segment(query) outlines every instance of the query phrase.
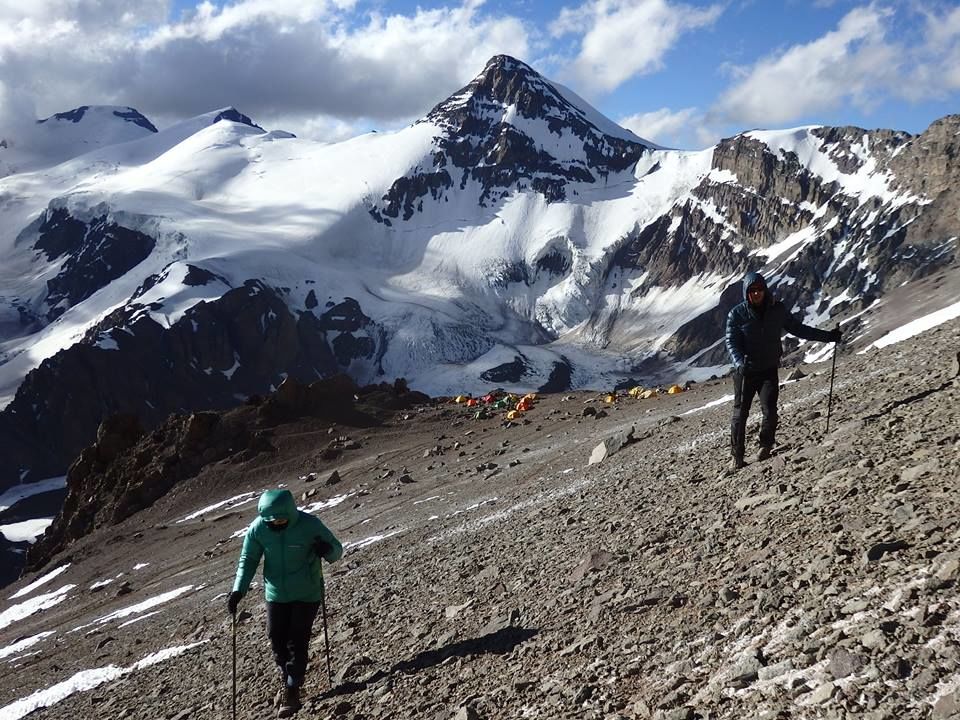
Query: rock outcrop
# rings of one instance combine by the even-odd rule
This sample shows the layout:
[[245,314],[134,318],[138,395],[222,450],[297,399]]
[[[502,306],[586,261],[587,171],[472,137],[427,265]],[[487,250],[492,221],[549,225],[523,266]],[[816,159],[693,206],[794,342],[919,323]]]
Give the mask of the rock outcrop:
[[339,375],[305,385],[288,376],[274,393],[264,397],[252,397],[245,405],[226,412],[200,411],[170,417],[148,433],[135,415],[121,414],[110,416],[99,425],[95,443],[83,449],[67,473],[67,494],[61,512],[43,536],[28,550],[27,563],[32,570],[44,566],[50,557],[99,527],[115,525],[151,505],[177,485],[196,476],[204,467],[222,462],[235,465],[278,453],[271,441],[274,427],[303,418],[322,419],[359,427],[374,426],[394,411],[429,402],[429,398],[400,384],[358,388],[348,376]]

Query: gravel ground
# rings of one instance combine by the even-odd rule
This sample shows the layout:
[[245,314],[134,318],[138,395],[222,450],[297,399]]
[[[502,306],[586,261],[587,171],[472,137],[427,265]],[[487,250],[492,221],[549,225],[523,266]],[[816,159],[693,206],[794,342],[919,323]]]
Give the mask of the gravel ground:
[[[6,587],[0,617],[0,720],[19,718],[42,697],[17,702],[89,669],[114,667],[115,678],[35,711],[30,718],[206,718],[231,716],[231,628],[224,607],[240,544],[232,535],[253,519],[253,501],[177,522],[218,501],[285,482],[306,504],[327,502],[318,513],[348,546],[342,561],[327,568],[329,636],[334,683],[326,682],[322,625],[318,619],[302,718],[671,718],[960,718],[960,531],[960,379],[956,379],[960,321],[953,321],[906,342],[838,360],[830,434],[824,434],[830,363],[804,367],[807,376],[781,389],[781,425],[774,457],[733,473],[727,468],[730,401],[709,405],[731,392],[727,379],[703,383],[680,395],[605,403],[602,396],[582,392],[541,397],[524,424],[504,427],[500,417],[481,421],[455,404],[437,404],[402,414],[382,427],[358,429],[305,420],[274,429],[277,454],[241,464],[220,463],[179,485],[148,510],[76,542],[44,570],[71,562],[69,569],[24,597],[6,599],[44,571]],[[263,602],[258,588],[245,599],[237,632],[238,718],[272,718],[275,679],[265,640]],[[17,621],[15,606],[45,593],[66,600]],[[180,594],[141,612],[109,618],[110,613],[180,590]],[[587,462],[599,442],[616,451],[632,428],[633,440],[595,465]],[[320,460],[320,451],[334,438],[348,447],[337,460]],[[143,661],[162,649],[195,645],[155,665]],[[3,654],[15,641],[53,630],[28,648]]]

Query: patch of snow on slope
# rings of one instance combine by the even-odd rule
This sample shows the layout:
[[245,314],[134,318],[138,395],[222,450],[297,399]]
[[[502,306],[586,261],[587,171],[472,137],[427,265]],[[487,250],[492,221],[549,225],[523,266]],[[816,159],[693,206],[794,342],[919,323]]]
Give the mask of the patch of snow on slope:
[[9,542],[24,542],[33,543],[40,537],[53,522],[53,517],[39,518],[4,525],[0,525],[0,532]]
[[398,534],[405,531],[404,527],[387,533],[379,534],[355,541],[350,541],[343,543],[343,547],[344,551],[348,550],[357,550],[368,546]]
[[315,514],[320,511],[334,507],[340,504],[350,497],[356,494],[354,491],[325,500],[316,502],[298,509],[309,514]]
[[178,524],[192,520],[228,505],[232,509],[250,502],[258,493],[256,492],[247,492],[210,505],[189,514],[176,522]]
[[55,634],[55,631],[45,631],[23,639],[13,643],[0,649],[0,659],[16,655],[41,641],[45,638]]
[[21,603],[10,606],[0,614],[0,629],[1,629],[43,610],[48,609],[64,601],[70,591],[77,586],[73,584],[67,584],[53,592],[37,596]]
[[207,642],[203,640],[192,644],[167,648],[147,656],[131,666],[122,668],[114,665],[81,671],[67,679],[48,688],[39,690],[26,697],[0,708],[0,720],[19,720],[39,709],[52,706],[76,693],[88,691],[104,683],[113,681],[133,672],[162,662],[182,654]]
[[67,563],[60,566],[40,577],[28,585],[24,587],[9,597],[9,599],[14,599],[28,595],[34,590],[50,581],[64,572],[70,567],[71,563]]
[[193,589],[193,585],[187,585],[161,594],[136,604],[118,610],[96,619],[92,622],[78,627],[68,631],[72,633],[94,626],[105,624],[113,620],[120,619],[133,615],[140,614],[157,606],[177,598]]
[[916,319],[888,333],[857,354],[862,354],[872,347],[881,348],[905,340],[956,318],[960,316],[960,301],[940,310]]

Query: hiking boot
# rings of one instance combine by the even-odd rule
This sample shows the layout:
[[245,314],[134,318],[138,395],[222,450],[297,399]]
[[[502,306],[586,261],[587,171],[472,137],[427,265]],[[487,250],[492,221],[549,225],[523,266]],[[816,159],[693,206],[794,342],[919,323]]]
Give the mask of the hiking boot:
[[277,714],[277,718],[287,718],[293,716],[301,707],[299,688],[289,687],[283,689],[283,698]]
[[744,459],[742,457],[734,456],[731,460],[730,465],[730,469],[735,471],[743,468],[745,465]]
[[758,452],[757,461],[763,461],[769,459],[771,456],[771,448],[767,446],[762,446]]

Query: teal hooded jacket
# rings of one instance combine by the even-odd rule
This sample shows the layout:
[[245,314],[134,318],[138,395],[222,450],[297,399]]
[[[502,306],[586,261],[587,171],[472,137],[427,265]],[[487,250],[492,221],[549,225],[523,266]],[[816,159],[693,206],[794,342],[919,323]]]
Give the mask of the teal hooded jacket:
[[[319,538],[326,542],[330,549],[324,557],[329,562],[336,562],[342,555],[342,544],[317,516],[298,510],[290,490],[273,489],[263,493],[258,504],[259,517],[250,525],[245,534],[233,590],[246,594],[262,557],[264,561],[263,572],[266,600],[270,602],[320,602],[325,594],[321,561],[313,547],[315,540]],[[272,530],[266,522],[281,518],[287,519],[287,526],[281,530]]]

